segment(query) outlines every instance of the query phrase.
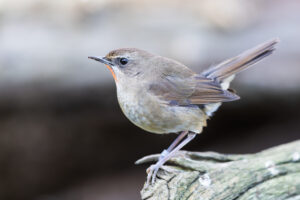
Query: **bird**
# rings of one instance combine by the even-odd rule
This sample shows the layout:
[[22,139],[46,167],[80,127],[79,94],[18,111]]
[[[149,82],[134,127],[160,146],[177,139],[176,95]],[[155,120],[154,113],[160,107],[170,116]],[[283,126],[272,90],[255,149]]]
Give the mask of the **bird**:
[[279,38],[273,38],[221,63],[210,67],[201,73],[197,73],[178,61],[135,48],[122,48],[110,51],[105,57],[90,56],[89,58],[99,62],[105,64],[112,74],[116,85],[118,103],[126,117],[134,124],[144,130],[153,133],[159,134],[178,133],[177,137],[167,149],[163,150],[157,162],[148,168],[146,187],[155,183],[157,172],[163,165],[198,134],[202,133],[203,128],[207,126],[207,122],[218,109],[223,102],[229,102],[241,99],[234,90],[230,88],[230,83],[234,79],[235,75],[260,61],[274,52],[276,44],[279,42]]

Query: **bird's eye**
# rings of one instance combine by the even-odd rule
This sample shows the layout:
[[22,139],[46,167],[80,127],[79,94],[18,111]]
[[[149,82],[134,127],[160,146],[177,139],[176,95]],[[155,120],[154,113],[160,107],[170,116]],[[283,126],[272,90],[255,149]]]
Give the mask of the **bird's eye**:
[[128,63],[128,59],[126,58],[120,58],[120,61],[119,61],[121,65],[126,65]]

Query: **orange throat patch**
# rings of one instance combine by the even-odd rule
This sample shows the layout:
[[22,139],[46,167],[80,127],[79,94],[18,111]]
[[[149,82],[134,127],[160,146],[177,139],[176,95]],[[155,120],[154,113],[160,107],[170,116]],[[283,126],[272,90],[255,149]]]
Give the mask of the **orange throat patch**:
[[116,82],[118,82],[118,81],[114,72],[112,68],[110,67],[112,66],[107,65],[106,66],[110,71],[111,72],[113,77]]

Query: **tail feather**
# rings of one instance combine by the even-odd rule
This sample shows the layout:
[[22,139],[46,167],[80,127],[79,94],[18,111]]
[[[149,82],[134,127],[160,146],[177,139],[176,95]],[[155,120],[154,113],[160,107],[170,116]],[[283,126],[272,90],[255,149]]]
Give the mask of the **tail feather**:
[[[221,83],[225,81],[229,83],[233,79],[233,75],[234,75],[242,71],[255,64],[264,58],[272,54],[275,49],[275,45],[279,42],[279,38],[274,38],[251,49],[246,51],[235,57],[227,60],[203,72],[202,75],[206,76],[206,77],[214,79]],[[231,77],[232,75],[232,78],[228,78]],[[230,80],[229,82],[227,81]]]
[[[279,41],[278,37],[271,40],[261,44],[251,49],[246,51],[235,57],[227,60],[203,72],[202,75],[208,78],[211,78],[219,82],[223,90],[228,90],[230,83],[234,78],[236,74],[244,70],[268,56],[275,50],[275,46]],[[204,106],[204,110],[209,117],[218,109],[221,103],[213,103],[211,104],[207,104]]]

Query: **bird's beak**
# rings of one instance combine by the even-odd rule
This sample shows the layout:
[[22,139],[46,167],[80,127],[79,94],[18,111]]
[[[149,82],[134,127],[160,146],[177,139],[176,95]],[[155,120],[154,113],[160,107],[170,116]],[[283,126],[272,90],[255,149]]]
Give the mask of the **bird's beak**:
[[113,63],[108,60],[108,59],[104,57],[102,58],[91,56],[90,56],[87,58],[95,60],[102,63],[106,65],[113,66]]
[[110,71],[112,74],[112,75],[116,82],[118,82],[116,75],[113,69],[112,70],[112,66],[114,66],[114,64],[106,58],[105,57],[101,58],[92,56],[90,56],[87,58],[95,60],[102,63],[106,65],[106,66]]

